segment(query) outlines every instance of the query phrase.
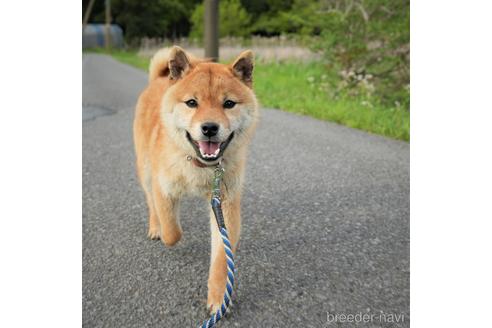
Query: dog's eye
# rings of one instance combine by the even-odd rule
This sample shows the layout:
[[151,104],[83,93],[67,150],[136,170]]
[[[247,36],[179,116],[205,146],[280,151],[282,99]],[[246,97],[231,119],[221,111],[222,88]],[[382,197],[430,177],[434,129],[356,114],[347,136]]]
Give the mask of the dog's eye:
[[192,108],[196,108],[198,105],[197,101],[193,99],[191,99],[185,102],[188,107]]
[[224,108],[229,109],[233,108],[236,104],[237,103],[231,100],[226,100],[223,105]]

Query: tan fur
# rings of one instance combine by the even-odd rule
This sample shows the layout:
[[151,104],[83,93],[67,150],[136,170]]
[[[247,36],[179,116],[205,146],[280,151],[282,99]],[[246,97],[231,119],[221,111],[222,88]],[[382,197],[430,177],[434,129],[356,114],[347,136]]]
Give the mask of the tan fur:
[[[194,140],[198,140],[201,134],[200,125],[206,122],[214,122],[220,125],[218,136],[223,142],[234,131],[234,137],[223,153],[222,163],[226,171],[223,182],[223,209],[226,224],[235,253],[240,235],[240,209],[241,191],[247,154],[247,147],[254,131],[258,116],[257,102],[252,89],[251,72],[247,68],[252,66],[253,57],[250,51],[243,52],[232,65],[224,65],[210,62],[192,57],[179,47],[158,51],[151,62],[149,70],[149,85],[140,95],[137,105],[134,124],[134,139],[137,158],[137,172],[146,197],[149,213],[149,225],[148,236],[152,239],[160,238],[165,245],[172,246],[180,240],[182,231],[179,221],[179,202],[182,196],[189,194],[202,196],[209,199],[213,172],[213,166],[200,168],[186,157],[198,158],[193,147],[186,138],[186,130]],[[209,290],[207,306],[213,312],[220,306],[225,289],[227,271],[222,243],[212,212],[210,218],[212,243],[211,252],[211,261],[208,285]],[[223,109],[224,99],[230,99],[238,103],[231,109]],[[189,108],[184,102],[191,98],[197,99],[199,104],[197,108]]]

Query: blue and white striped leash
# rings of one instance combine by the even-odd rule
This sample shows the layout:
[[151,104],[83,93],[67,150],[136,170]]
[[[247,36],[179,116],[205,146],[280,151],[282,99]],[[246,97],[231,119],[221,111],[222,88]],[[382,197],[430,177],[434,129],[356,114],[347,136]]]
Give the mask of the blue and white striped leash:
[[227,232],[221,207],[220,185],[225,171],[219,162],[214,171],[214,177],[212,185],[212,191],[211,204],[223,242],[226,256],[227,268],[227,278],[226,289],[221,307],[207,320],[199,327],[203,328],[210,328],[215,327],[215,324],[225,315],[228,308],[231,303],[234,283],[234,258],[231,246]]

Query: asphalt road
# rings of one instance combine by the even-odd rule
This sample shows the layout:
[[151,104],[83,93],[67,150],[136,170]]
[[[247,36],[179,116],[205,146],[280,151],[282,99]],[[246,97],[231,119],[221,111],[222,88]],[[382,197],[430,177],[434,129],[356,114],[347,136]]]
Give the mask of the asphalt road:
[[[240,246],[237,258],[238,279],[232,311],[219,327],[354,327],[356,323],[333,323],[327,314],[373,314],[371,321],[357,325],[365,327],[409,327],[409,144],[333,124],[276,110],[262,110],[262,118],[250,151],[242,206],[243,226]],[[165,248],[160,242],[147,239],[147,209],[135,174],[132,129],[134,106],[139,93],[146,86],[147,74],[102,55],[88,54],[83,56],[83,327],[195,327],[206,318],[205,306],[210,244],[207,202],[197,199],[186,199],[180,214],[185,235],[175,248]],[[389,323],[390,318],[379,313],[404,315],[404,323]]]

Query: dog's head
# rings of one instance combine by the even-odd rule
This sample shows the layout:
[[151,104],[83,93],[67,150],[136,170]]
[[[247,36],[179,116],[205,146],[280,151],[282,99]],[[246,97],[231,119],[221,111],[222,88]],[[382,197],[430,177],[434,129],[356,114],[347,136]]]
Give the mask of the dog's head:
[[163,99],[163,122],[174,140],[180,145],[195,153],[197,158],[203,163],[210,165],[217,163],[227,150],[232,153],[235,147],[240,147],[250,135],[257,118],[257,102],[252,89],[253,55],[251,51],[245,51],[230,65],[195,60],[179,47],[173,47],[170,52],[168,64],[168,77],[172,85],[166,93]]

